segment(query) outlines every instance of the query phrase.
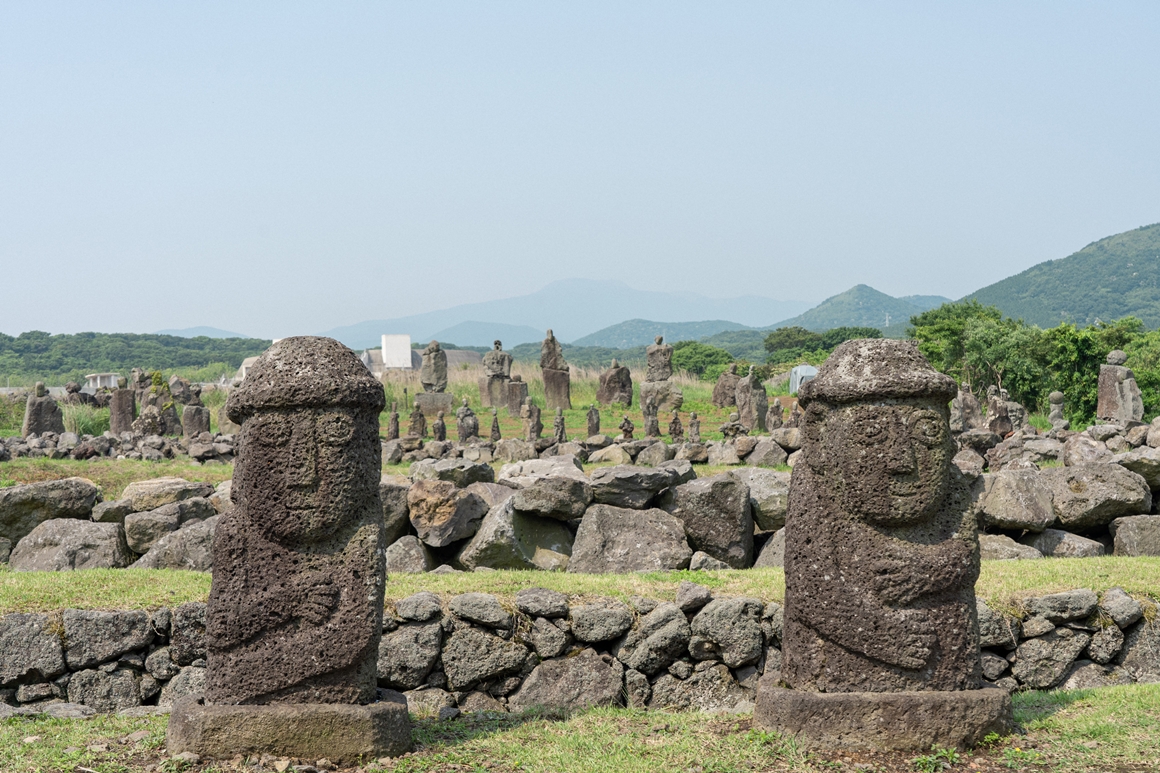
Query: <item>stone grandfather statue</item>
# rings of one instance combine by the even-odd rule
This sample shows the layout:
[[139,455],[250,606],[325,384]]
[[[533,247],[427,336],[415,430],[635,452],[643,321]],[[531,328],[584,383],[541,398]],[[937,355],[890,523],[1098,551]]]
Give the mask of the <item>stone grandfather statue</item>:
[[476,415],[469,406],[467,398],[465,397],[456,412],[457,422],[457,430],[458,438],[461,443],[478,437],[479,433],[479,423]]
[[[980,571],[979,541],[966,480],[951,462],[956,449],[950,433],[948,404],[958,391],[954,380],[932,369],[912,342],[867,338],[842,343],[800,392],[802,456],[790,484],[785,553],[786,593],[781,673],[763,678],[758,695],[757,721],[825,746],[842,737],[855,748],[929,748],[933,738],[948,744],[976,742],[989,730],[1002,730],[1011,707],[1004,690],[983,690],[974,586]],[[880,713],[907,719],[873,725]],[[877,693],[905,694],[881,699]],[[852,694],[825,699],[820,694]]]
[[561,344],[556,338],[552,330],[548,328],[546,336],[542,344],[540,361],[544,383],[546,406],[550,409],[571,409],[570,390],[570,372],[568,364],[564,358]]
[[431,425],[432,436],[433,440],[441,442],[446,441],[446,425],[443,411],[439,411]]
[[226,405],[230,420],[241,425],[232,492],[233,509],[222,516],[213,540],[213,576],[206,616],[207,667],[204,700],[195,695],[177,702],[169,727],[169,748],[219,757],[253,753],[257,748],[277,754],[350,759],[379,750],[397,755],[411,746],[405,703],[376,701],[378,645],[381,637],[385,575],[382,515],[379,487],[382,461],[377,418],[385,403],[384,391],[353,352],[331,338],[295,337],[276,342],[257,360],[241,386],[231,392]]
[[501,340],[494,340],[493,345],[493,350],[485,353],[482,359],[486,375],[490,377],[499,377],[506,380],[510,378],[510,373],[513,359],[511,354],[502,350],[502,344]]
[[432,340],[422,353],[422,362],[420,374],[420,380],[425,392],[432,393],[442,393],[446,390],[448,383],[448,375],[447,356],[438,341]]

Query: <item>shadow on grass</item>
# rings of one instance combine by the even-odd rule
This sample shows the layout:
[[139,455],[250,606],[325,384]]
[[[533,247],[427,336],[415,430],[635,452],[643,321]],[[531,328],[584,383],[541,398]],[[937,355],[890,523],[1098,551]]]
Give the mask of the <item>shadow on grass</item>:
[[573,713],[560,710],[534,708],[518,713],[480,712],[465,713],[451,720],[440,720],[434,717],[412,718],[412,736],[416,744],[416,751],[431,751],[466,743],[479,738],[516,729],[526,724],[545,721],[562,722],[570,718]]
[[1096,689],[1076,689],[1078,690],[1036,691],[1013,693],[1012,698],[1015,720],[1020,727],[1025,727],[1028,723],[1048,717],[1078,702],[1088,700],[1096,695]]

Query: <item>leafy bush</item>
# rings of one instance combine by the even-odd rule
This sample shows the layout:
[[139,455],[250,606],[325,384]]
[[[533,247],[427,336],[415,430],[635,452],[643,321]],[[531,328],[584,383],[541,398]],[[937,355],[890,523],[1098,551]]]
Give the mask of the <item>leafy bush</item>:
[[717,372],[717,376],[735,360],[729,352],[703,343],[692,341],[679,341],[673,345],[674,351],[672,361],[674,368],[684,370],[694,375],[703,376],[708,368],[715,366],[723,366],[722,370]]
[[110,429],[110,412],[108,408],[103,408],[81,404],[62,404],[61,407],[65,429],[78,435],[86,435],[99,436]]

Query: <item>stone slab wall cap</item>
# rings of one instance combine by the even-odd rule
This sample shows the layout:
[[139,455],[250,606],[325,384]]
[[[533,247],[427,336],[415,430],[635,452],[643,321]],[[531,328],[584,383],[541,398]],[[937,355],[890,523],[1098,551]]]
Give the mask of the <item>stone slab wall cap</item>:
[[957,385],[952,378],[936,371],[921,354],[914,342],[888,339],[855,339],[839,345],[820,368],[817,376],[800,388],[797,401],[803,408],[816,399],[839,403],[870,399],[880,396],[899,397],[939,398],[948,402],[957,394]]
[[954,691],[821,693],[777,688],[777,674],[762,677],[758,686],[754,723],[795,738],[807,748],[861,751],[927,751],[933,746],[969,748],[979,743],[991,732],[1006,735],[1014,730],[1011,696],[1001,688]]
[[229,759],[238,755],[259,756],[264,754],[312,760],[326,758],[339,765],[355,764],[363,760],[404,754],[412,749],[411,726],[405,697],[395,691],[383,691],[384,699],[369,705],[339,704],[222,705],[206,705],[200,696],[189,696],[175,703],[169,720],[167,742],[169,755],[192,752],[206,758]]

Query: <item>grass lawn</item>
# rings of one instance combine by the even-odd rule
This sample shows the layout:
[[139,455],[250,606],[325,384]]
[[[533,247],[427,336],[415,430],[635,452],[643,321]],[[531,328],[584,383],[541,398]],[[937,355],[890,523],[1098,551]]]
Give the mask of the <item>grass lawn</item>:
[[[445,771],[539,771],[545,773],[616,773],[686,771],[713,773],[764,771],[875,771],[882,773],[931,770],[992,771],[1147,771],[1160,769],[1160,685],[1135,685],[1102,689],[1016,694],[1016,717],[1025,732],[970,751],[922,754],[809,753],[777,735],[752,726],[750,715],[733,716],[598,709],[567,716],[535,713],[466,715],[449,722],[417,717],[414,728],[415,751],[401,759],[363,764],[359,770],[410,773]],[[164,756],[165,717],[134,718],[101,716],[85,721],[14,718],[0,722],[0,770],[34,773],[62,771],[108,773],[188,771],[209,772],[274,770],[273,760],[209,762],[183,768]]]

